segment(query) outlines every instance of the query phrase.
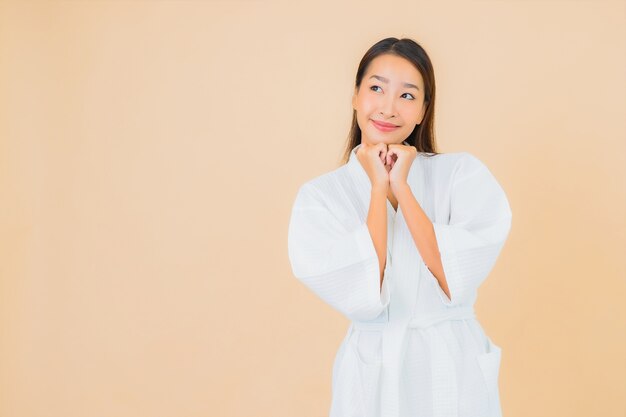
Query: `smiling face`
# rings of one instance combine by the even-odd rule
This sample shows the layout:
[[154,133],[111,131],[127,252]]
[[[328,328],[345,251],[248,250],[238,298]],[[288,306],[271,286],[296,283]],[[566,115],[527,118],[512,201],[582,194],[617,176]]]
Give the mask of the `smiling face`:
[[[359,90],[355,90],[352,101],[352,105],[357,114],[357,121],[361,131],[361,142],[368,144],[384,143],[389,144],[401,144],[411,133],[417,124],[421,123],[425,112],[423,79],[419,71],[407,60],[396,55],[384,54],[372,59],[363,77]],[[391,124],[397,127],[384,127],[375,122]]]

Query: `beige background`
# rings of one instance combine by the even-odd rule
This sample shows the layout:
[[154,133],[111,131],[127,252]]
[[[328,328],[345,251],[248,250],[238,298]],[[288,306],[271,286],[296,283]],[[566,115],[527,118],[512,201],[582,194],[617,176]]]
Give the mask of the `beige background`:
[[310,417],[328,415],[332,360],[349,321],[318,299],[293,277],[287,257],[287,227],[294,194],[301,183],[338,166],[351,118],[350,96],[358,61],[370,45],[387,36],[410,37],[421,43],[433,59],[437,79],[436,128],[440,152],[471,151],[485,162],[505,188],[514,213],[512,231],[496,267],[480,291],[476,312],[487,333],[503,348],[500,388],[505,417],[555,416],[618,417],[626,415],[625,191],[626,143],[626,1],[531,1],[397,2],[162,1],[0,1],[0,417],[192,416]]

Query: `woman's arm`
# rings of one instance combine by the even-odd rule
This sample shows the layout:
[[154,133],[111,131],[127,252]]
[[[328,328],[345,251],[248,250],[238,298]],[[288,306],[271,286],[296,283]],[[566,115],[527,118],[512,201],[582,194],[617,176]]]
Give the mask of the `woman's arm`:
[[300,187],[294,202],[288,229],[288,253],[294,276],[296,277],[324,301],[349,319],[362,321],[377,318],[390,302],[389,282],[386,280],[380,288],[379,259],[365,218],[357,223],[344,221],[330,210],[324,199],[325,187],[319,188],[315,182],[309,182]]
[[396,192],[396,197],[404,215],[403,216],[408,227],[422,259],[430,271],[437,280],[440,286],[449,299],[451,298],[445,275],[433,225],[415,198],[408,184],[401,184]]
[[371,192],[371,197],[367,220],[367,224],[379,261],[380,282],[381,288],[384,278],[384,270],[386,265],[387,251],[387,189],[382,186],[373,186]]

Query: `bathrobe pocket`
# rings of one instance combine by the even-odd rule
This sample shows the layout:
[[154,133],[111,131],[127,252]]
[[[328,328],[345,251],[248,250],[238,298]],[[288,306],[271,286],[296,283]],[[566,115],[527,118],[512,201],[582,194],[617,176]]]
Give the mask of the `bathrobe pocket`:
[[378,393],[379,379],[382,366],[382,359],[379,346],[382,341],[382,332],[355,330],[347,341],[345,352],[339,366],[336,386],[334,390],[330,416],[353,417],[375,417],[378,405]]
[[501,347],[497,345],[488,337],[487,338],[488,344],[487,351],[478,355],[477,357],[480,369],[483,375],[486,390],[488,394],[489,402],[489,408],[490,412],[489,417],[502,417],[501,406],[499,396],[499,388],[498,384],[499,372],[501,361]]

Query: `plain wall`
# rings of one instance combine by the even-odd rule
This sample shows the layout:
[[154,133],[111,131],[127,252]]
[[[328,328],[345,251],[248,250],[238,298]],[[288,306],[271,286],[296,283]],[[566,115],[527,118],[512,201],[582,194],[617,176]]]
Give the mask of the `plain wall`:
[[387,36],[410,37],[422,44],[433,60],[437,82],[436,129],[439,152],[469,151],[485,162],[505,189],[513,211],[512,231],[494,270],[481,287],[476,310],[481,326],[503,349],[499,391],[505,416],[623,417],[626,412],[626,275],[625,271],[626,155],[626,3],[622,1],[349,1],[345,2],[231,1],[4,1],[0,2],[0,417],[150,416],[307,417],[328,415],[332,361],[349,321],[311,294],[292,274],[287,255],[287,225],[296,190],[304,181],[338,167],[352,117],[351,96],[357,65],[368,47]]

